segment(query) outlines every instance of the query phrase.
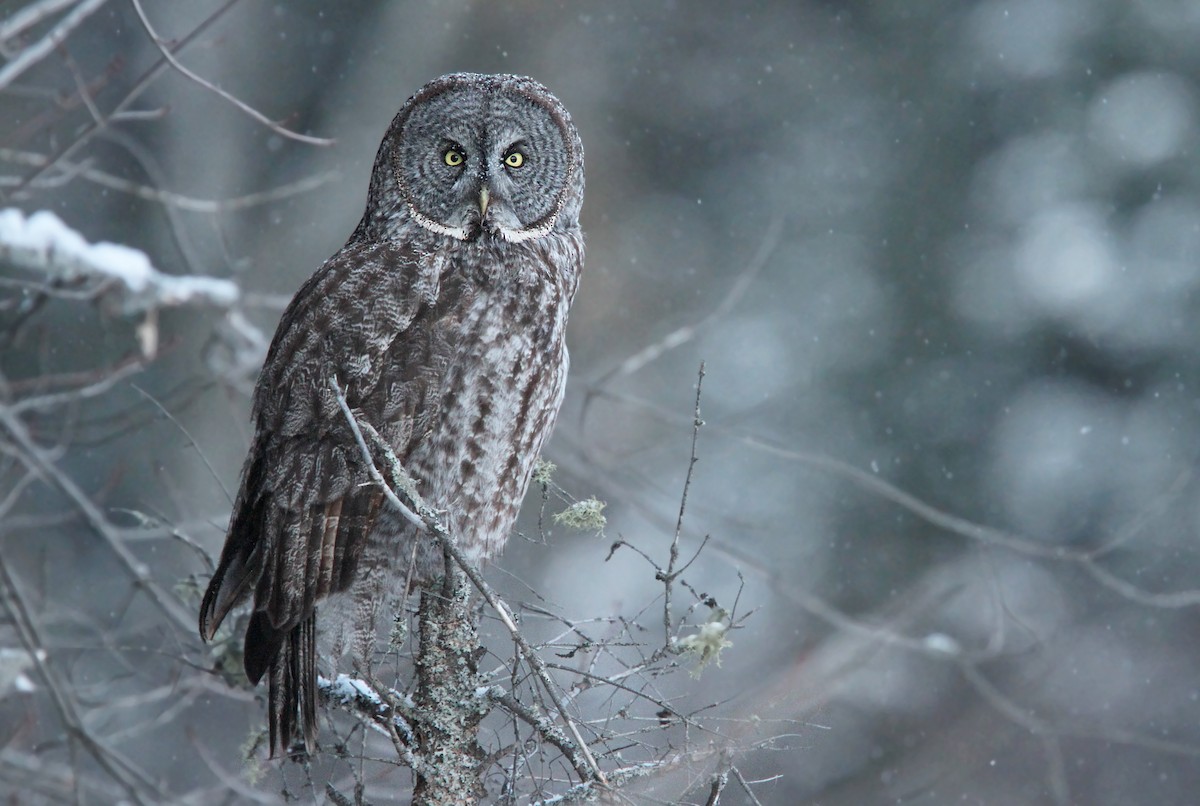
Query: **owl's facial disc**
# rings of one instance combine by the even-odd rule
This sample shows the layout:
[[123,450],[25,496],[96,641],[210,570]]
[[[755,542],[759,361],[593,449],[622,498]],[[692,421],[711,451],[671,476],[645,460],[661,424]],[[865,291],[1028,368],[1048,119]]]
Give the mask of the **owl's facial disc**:
[[554,227],[568,178],[574,166],[570,144],[561,121],[538,101],[517,92],[497,87],[469,85],[447,87],[416,104],[404,124],[392,158],[395,175],[413,219],[425,229],[462,240],[490,238],[517,243],[543,236]]

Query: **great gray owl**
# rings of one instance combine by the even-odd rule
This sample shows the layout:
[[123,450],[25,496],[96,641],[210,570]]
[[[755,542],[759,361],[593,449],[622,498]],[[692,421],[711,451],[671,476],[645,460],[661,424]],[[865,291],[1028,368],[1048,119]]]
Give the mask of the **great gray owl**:
[[372,652],[377,624],[408,591],[441,575],[441,552],[434,541],[388,508],[371,477],[328,381],[335,377],[353,411],[387,439],[428,504],[447,512],[448,526],[472,561],[483,563],[501,552],[563,397],[568,366],[564,327],[583,263],[583,240],[578,220],[584,191],[583,151],[578,133],[561,102],[529,77],[452,73],[426,84],[397,112],[375,159],[365,214],[346,244],[302,286],[282,316],[253,396],[254,433],[220,561],[201,604],[200,635],[209,641],[232,607],[253,596],[253,607],[245,639],[245,673],[255,684],[269,671],[270,753],[300,741],[312,753],[316,735],[316,613],[323,600],[322,635],[333,635],[334,654],[344,651],[346,637],[360,660]]

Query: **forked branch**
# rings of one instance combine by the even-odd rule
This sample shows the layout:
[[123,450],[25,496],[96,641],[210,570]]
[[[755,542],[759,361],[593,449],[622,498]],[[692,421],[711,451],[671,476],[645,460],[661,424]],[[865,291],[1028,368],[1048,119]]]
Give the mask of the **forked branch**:
[[[582,780],[607,786],[606,778],[588,747],[540,656],[519,630],[508,606],[483,578],[478,569],[466,558],[456,540],[441,522],[439,512],[428,505],[417,492],[415,484],[396,456],[389,443],[368,423],[359,420],[351,409],[335,377],[330,377],[329,385],[362,453],[369,475],[391,504],[409,520],[436,539],[443,550],[463,572],[490,607],[496,612],[528,665],[553,703],[572,738],[546,736],[547,740],[564,750],[566,756]],[[384,457],[391,478],[387,481],[377,466],[375,457],[380,454]],[[403,501],[397,494],[398,489],[409,501]]]

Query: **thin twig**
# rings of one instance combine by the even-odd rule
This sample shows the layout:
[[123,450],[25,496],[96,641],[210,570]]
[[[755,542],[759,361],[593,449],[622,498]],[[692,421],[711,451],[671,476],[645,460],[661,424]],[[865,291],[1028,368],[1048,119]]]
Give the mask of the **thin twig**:
[[96,105],[93,94],[76,62],[64,46],[62,56],[76,86],[78,96],[95,122],[102,127],[107,125],[103,115]]
[[614,675],[602,675],[556,663],[545,664],[550,668],[585,678],[601,684],[613,687],[631,694],[635,698],[644,700],[662,709],[691,727],[702,728],[699,724],[691,722],[686,715],[680,712],[660,697],[654,696],[619,682],[621,678],[630,676],[628,674]]
[[148,567],[125,546],[118,532],[72,478],[58,468],[48,453],[38,446],[22,421],[7,406],[0,406],[0,424],[6,429],[21,452],[20,457],[27,467],[52,483],[75,505],[93,531],[103,538],[137,586],[146,591],[161,610],[182,624],[191,624],[193,615],[183,609],[177,599],[166,592],[152,578]]
[[187,439],[190,445],[199,457],[213,479],[218,485],[231,505],[233,504],[233,498],[220,475],[216,470],[199,444],[187,429],[157,398],[135,383],[130,383],[132,388],[152,403]]
[[705,376],[705,365],[702,361],[699,366],[693,414],[691,450],[672,541],[670,548],[668,565],[666,571],[657,574],[664,585],[664,607],[663,612],[664,640],[669,646],[672,636],[672,621],[671,617],[673,584],[675,580],[684,569],[675,570],[679,557],[679,546],[688,496],[695,466],[698,460],[697,447],[699,432],[704,423],[701,417],[700,408],[703,380]]
[[536,730],[543,739],[557,748],[570,762],[582,779],[588,779],[588,768],[577,745],[563,734],[551,723],[520,702],[509,693],[497,686],[488,689],[489,698]]
[[270,119],[231,94],[213,84],[184,66],[166,46],[165,41],[157,34],[143,10],[139,0],[130,0],[145,31],[166,60],[182,75],[225,100],[256,121],[266,126],[281,136],[311,145],[328,146],[334,144],[335,140],[306,135],[295,132]]
[[[1080,565],[1102,586],[1132,601],[1152,607],[1178,609],[1200,604],[1200,589],[1192,588],[1162,593],[1147,591],[1113,575],[1096,561],[1109,550],[1108,544],[1098,547],[1076,547],[1049,540],[1039,540],[1015,533],[979,524],[931,505],[882,478],[836,458],[786,447],[740,429],[717,425],[710,427],[714,433],[734,438],[749,448],[828,473],[896,505],[935,527],[987,546],[999,547],[1026,556]],[[602,390],[593,390],[592,394],[648,410],[664,420],[678,422],[684,418],[679,413],[635,396]],[[723,544],[719,550],[729,553],[730,547]]]
[[[770,222],[757,250],[728,291],[723,294],[720,301],[710,312],[694,322],[676,329],[652,344],[640,350],[600,376],[590,385],[595,388],[603,387],[605,383],[615,376],[633,374],[665,354],[691,341],[699,334],[704,332],[709,324],[727,315],[741,300],[768,262],[779,242],[782,231],[783,217],[777,214]],[[584,416],[588,406],[585,401]]]
[[31,615],[31,611],[7,566],[4,558],[0,555],[0,591],[5,609],[23,647],[32,659],[34,667],[44,683],[65,731],[77,740],[107,773],[124,788],[131,798],[137,802],[160,801],[166,797],[145,774],[122,755],[91,734],[64,684],[50,665],[44,642]]
[[[146,368],[147,362],[140,357],[132,356],[106,369],[97,380],[66,391],[50,393],[26,397],[15,401],[7,406],[12,414],[19,414],[30,411],[41,412],[62,406],[74,405],[81,401],[97,397],[108,392],[128,377],[140,373]],[[70,383],[83,378],[84,373],[76,373],[69,377]]]
[[[0,778],[11,793],[21,793],[31,802],[68,803],[119,803],[124,796],[121,788],[102,778],[76,766],[51,760],[42,755],[27,754],[17,749],[11,744],[0,751]],[[35,795],[45,796],[45,801],[38,800]]]
[[1132,746],[1170,754],[1194,758],[1200,757],[1200,744],[1161,738],[1157,736],[1140,734],[1117,728],[1075,726],[1056,724],[1037,716],[1033,708],[1021,705],[1002,692],[997,685],[986,677],[975,663],[965,661],[958,664],[960,670],[967,681],[989,706],[1032,735],[1039,736],[1068,737],[1082,738]]
[[[24,178],[13,192],[18,192],[34,183],[53,166],[89,141],[101,128],[93,121],[79,130],[74,139],[62,146],[43,166],[38,168]],[[160,58],[136,80],[120,102],[110,112],[109,119],[126,110],[170,65],[166,58]],[[169,48],[173,52],[185,47],[225,15],[239,0],[227,0]]]
[[[339,174],[333,171],[318,174],[260,192],[224,199],[203,199],[172,192],[134,182],[91,167],[83,163],[73,163],[60,159],[56,162],[66,178],[79,178],[103,187],[185,211],[212,214],[233,212],[288,198],[320,187],[336,179]],[[30,167],[43,168],[51,162],[49,158],[36,152],[0,148],[0,160]],[[62,180],[55,178],[35,183],[34,187],[49,187],[59,185]],[[0,186],[15,186],[20,180],[0,177]]]

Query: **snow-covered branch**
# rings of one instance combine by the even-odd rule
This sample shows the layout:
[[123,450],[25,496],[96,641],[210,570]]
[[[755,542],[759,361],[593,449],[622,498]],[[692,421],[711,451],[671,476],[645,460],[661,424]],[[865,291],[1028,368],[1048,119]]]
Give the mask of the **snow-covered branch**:
[[192,304],[229,308],[239,301],[240,289],[233,281],[201,276],[172,276],[155,269],[147,255],[139,250],[119,244],[104,242],[91,243],[49,211],[39,211],[27,216],[20,209],[0,209],[0,261],[43,274],[48,281],[66,283],[90,280],[100,285],[96,292],[123,314],[135,314],[159,308]]

